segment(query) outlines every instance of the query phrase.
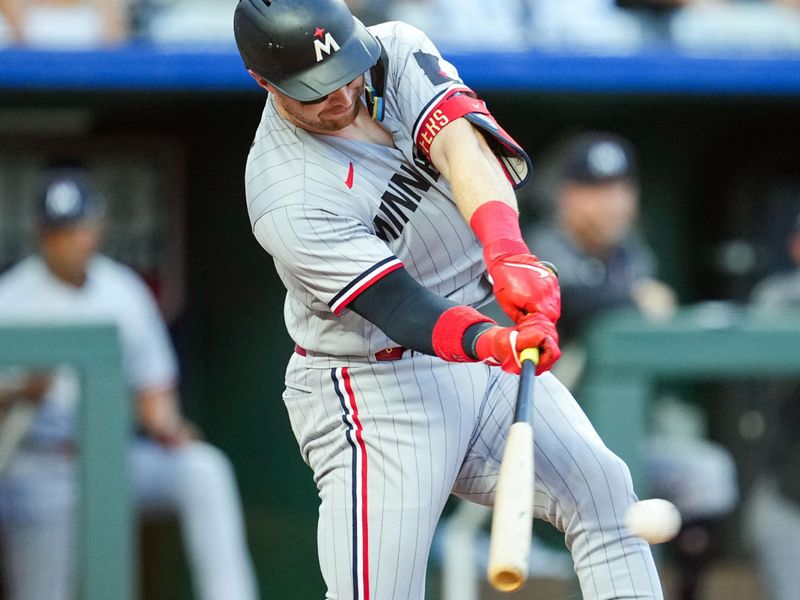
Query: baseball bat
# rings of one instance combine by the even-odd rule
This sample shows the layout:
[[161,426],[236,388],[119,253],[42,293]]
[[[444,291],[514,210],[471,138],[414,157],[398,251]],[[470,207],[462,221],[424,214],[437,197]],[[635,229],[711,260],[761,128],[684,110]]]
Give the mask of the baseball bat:
[[520,354],[521,370],[513,423],[510,428],[502,458],[498,480],[492,520],[488,569],[488,581],[495,589],[505,592],[515,591],[521,587],[528,577],[532,530],[534,491],[533,429],[532,424],[534,384],[539,353],[538,349],[524,349]]

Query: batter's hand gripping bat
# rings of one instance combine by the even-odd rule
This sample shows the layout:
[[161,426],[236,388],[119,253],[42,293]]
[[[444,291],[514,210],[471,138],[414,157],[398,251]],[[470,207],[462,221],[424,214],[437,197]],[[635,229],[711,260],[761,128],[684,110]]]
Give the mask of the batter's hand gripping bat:
[[538,349],[525,349],[520,353],[521,369],[513,423],[510,428],[503,455],[498,479],[492,521],[488,570],[487,574],[489,583],[499,591],[509,592],[519,589],[528,577],[532,530],[534,489],[533,429],[532,424],[534,384],[539,353]]

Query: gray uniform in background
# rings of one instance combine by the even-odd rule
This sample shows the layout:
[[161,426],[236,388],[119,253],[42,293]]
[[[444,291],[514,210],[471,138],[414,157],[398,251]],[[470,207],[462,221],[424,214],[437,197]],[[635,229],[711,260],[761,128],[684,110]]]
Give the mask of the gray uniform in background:
[[[69,600],[75,597],[79,499],[77,417],[81,392],[78,372],[68,366],[58,368],[33,425],[0,479],[0,518],[9,600]],[[144,515],[167,511],[179,517],[197,597],[207,600],[255,600],[258,594],[246,542],[239,497],[232,466],[222,451],[202,441],[192,441],[175,448],[166,448],[143,436],[132,439],[128,456],[132,489],[137,507]],[[41,256],[28,257],[0,276],[0,322],[5,324],[114,323],[119,327],[124,377],[131,392],[152,387],[172,387],[178,375],[176,358],[157,306],[146,284],[129,268],[101,255],[93,257],[87,267],[87,282],[80,288],[73,288],[52,275]]]

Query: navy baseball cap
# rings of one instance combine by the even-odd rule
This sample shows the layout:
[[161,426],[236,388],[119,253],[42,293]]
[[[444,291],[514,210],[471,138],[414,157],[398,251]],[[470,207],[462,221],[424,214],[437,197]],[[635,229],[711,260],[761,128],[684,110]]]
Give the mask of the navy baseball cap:
[[564,145],[556,168],[559,179],[584,184],[593,184],[621,180],[636,181],[638,177],[634,153],[630,143],[619,136],[608,133],[597,132],[579,135],[567,141]]
[[103,199],[82,177],[69,173],[60,173],[49,178],[40,196],[38,206],[38,222],[45,229],[56,229],[73,225],[83,221],[100,219],[103,215],[105,203]]

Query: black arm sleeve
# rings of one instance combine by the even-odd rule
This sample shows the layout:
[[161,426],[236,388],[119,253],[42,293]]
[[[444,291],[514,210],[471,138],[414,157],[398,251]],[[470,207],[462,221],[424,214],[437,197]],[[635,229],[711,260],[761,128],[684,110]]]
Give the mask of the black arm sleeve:
[[[430,355],[435,355],[432,342],[433,329],[443,313],[457,304],[430,291],[413,279],[405,269],[401,268],[394,271],[373,284],[350,303],[349,308],[378,327],[389,337],[404,347]],[[469,353],[475,336],[486,328],[473,328],[475,333],[468,331],[462,343]]]
[[437,321],[444,312],[457,304],[426,289],[410,276],[406,270],[402,268],[394,271],[373,284],[350,303],[349,308],[378,327],[393,340],[407,348],[431,355],[435,355],[432,343],[432,332]]

